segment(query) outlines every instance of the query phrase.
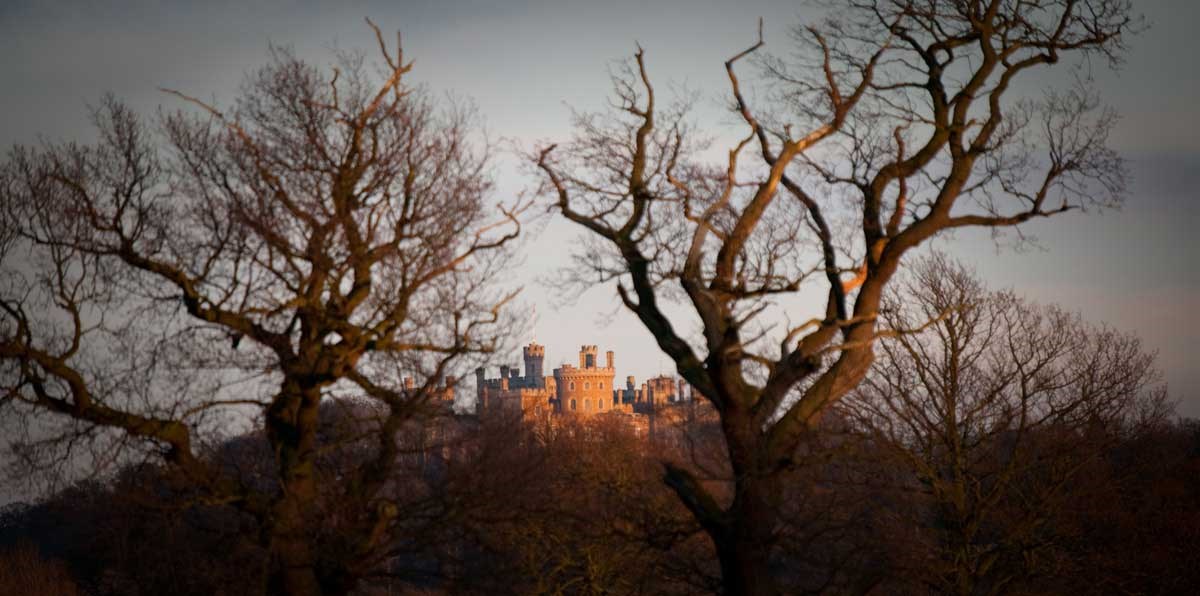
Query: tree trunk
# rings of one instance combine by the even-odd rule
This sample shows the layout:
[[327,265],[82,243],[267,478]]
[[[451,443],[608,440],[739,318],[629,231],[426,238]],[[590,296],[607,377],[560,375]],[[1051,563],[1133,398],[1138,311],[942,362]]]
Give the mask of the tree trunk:
[[266,426],[269,440],[277,458],[281,488],[281,493],[272,508],[266,536],[270,559],[268,593],[272,595],[317,596],[323,593],[317,570],[317,551],[313,543],[316,503],[315,446],[321,388],[285,379],[281,392],[266,413]]
[[295,528],[293,522],[276,523],[272,530],[270,549],[270,564],[267,590],[269,595],[310,596],[318,596],[323,593],[317,575],[313,548],[303,527]]
[[722,592],[727,595],[750,596],[774,596],[780,593],[771,568],[771,554],[778,513],[777,482],[772,476],[759,472],[764,468],[751,458],[738,457],[757,450],[732,449],[735,497],[728,508],[723,508],[690,472],[667,463],[664,481],[676,494],[712,540],[719,560],[722,576]]
[[728,524],[721,536],[713,536],[721,568],[723,590],[725,595],[754,596],[774,596],[780,593],[771,568],[771,548],[777,513],[772,504],[773,484],[769,478],[756,477],[741,477],[735,482],[736,496],[728,512]]

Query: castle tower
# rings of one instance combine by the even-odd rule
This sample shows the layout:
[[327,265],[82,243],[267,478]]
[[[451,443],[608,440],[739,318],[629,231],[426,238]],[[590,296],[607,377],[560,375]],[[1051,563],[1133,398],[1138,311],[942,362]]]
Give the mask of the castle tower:
[[614,372],[611,367],[601,367],[597,359],[598,349],[596,345],[582,345],[579,354],[579,368],[567,364],[554,369],[555,407],[557,411],[574,414],[589,415],[608,412],[614,408]]
[[656,407],[664,405],[669,402],[675,401],[675,389],[676,385],[672,377],[661,375],[648,380],[648,389],[647,400]]
[[544,347],[532,341],[529,345],[523,348],[525,379],[526,386],[533,387],[544,387],[543,367],[544,363]]
[[598,349],[596,345],[582,345],[579,353],[580,361],[579,367],[582,369],[592,369],[597,367],[597,355]]

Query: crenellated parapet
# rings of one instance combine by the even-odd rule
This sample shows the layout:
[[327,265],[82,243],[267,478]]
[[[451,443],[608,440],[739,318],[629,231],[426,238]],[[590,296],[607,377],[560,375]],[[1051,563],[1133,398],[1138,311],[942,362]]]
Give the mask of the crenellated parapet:
[[540,382],[544,377],[544,360],[545,356],[544,347],[535,343],[531,343],[523,348],[523,359],[525,367],[525,373],[524,377],[526,386],[545,386]]
[[564,364],[553,371],[556,387],[556,399],[555,408],[557,412],[589,415],[611,411],[616,403],[612,393],[615,370],[612,366],[613,360],[613,352],[607,352],[607,366],[600,366],[597,360],[598,349],[597,345],[582,345],[579,354],[579,367]]
[[523,415],[532,412],[584,415],[611,413],[649,415],[669,404],[680,403],[686,383],[669,376],[660,375],[638,385],[634,376],[626,376],[623,388],[616,383],[615,352],[606,350],[603,366],[597,359],[599,352],[598,345],[586,344],[580,347],[578,365],[564,364],[554,369],[551,375],[542,375],[545,356],[545,348],[534,342],[522,348],[525,375],[521,375],[516,366],[501,365],[499,378],[488,378],[483,367],[476,370],[478,406],[479,412],[512,410]]
[[411,375],[402,377],[400,393],[406,398],[416,398],[421,399],[428,404],[442,406],[449,408],[453,407],[456,395],[457,378],[449,376],[444,379],[432,378],[427,385],[418,386],[415,380]]

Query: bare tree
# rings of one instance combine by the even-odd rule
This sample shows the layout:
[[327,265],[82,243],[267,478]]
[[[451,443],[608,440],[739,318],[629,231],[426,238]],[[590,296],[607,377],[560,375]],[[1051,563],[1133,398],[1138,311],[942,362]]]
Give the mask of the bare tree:
[[[257,518],[270,561],[263,575],[270,593],[345,593],[380,559],[404,515],[388,495],[395,483],[396,433],[421,412],[444,408],[442,383],[461,357],[493,350],[506,331],[502,307],[510,299],[493,285],[520,228],[516,210],[492,203],[488,148],[468,105],[439,106],[425,91],[404,81],[413,65],[374,28],[382,62],[375,65],[360,54],[341,54],[327,73],[276,47],[271,64],[249,76],[236,102],[226,109],[171,91],[195,110],[165,113],[149,125],[113,98],[106,98],[92,114],[100,137],[93,145],[61,144],[12,148],[0,171],[4,219],[3,286],[0,290],[0,409],[56,432],[37,453],[62,457],[86,446],[103,462],[134,451],[166,461],[203,489],[196,499],[235,506]],[[317,418],[322,402],[334,395],[355,395],[375,402],[365,436],[352,438],[367,449],[355,469],[323,470]],[[253,482],[227,473],[205,456],[206,444],[256,427],[269,444],[274,466]],[[316,505],[324,483],[338,484],[343,519],[328,520]],[[322,523],[338,522],[336,537],[320,531]],[[338,548],[323,548],[323,541],[337,539]]]
[[[1104,143],[1113,118],[1083,86],[1030,99],[1018,96],[1013,83],[1033,68],[1100,58],[1115,62],[1135,18],[1128,0],[848,0],[830,4],[836,17],[820,27],[798,29],[799,57],[766,62],[774,100],[768,110],[756,110],[743,91],[735,66],[763,45],[763,39],[726,62],[734,115],[744,124],[744,137],[729,149],[727,162],[715,167],[697,157],[703,146],[681,106],[662,107],[640,47],[629,67],[614,77],[616,96],[611,113],[579,115],[571,142],[541,147],[530,156],[557,211],[586,230],[591,241],[577,264],[580,280],[615,281],[621,301],[656,338],[681,375],[717,409],[737,486],[731,499],[720,501],[687,471],[667,465],[665,479],[708,532],[719,554],[727,593],[775,594],[771,556],[778,519],[778,473],[789,466],[803,432],[830,405],[858,384],[870,368],[874,340],[889,333],[877,321],[884,290],[908,251],[943,231],[971,226],[1001,228],[1087,206],[1117,203],[1124,188],[1124,164]],[[795,317],[797,293],[813,287],[825,297],[813,316]],[[673,317],[665,304],[677,297],[692,319]],[[698,321],[699,337],[681,330]]]
[[1069,509],[1097,495],[1083,476],[1097,469],[1112,446],[1143,428],[1157,428],[1168,416],[1163,388],[1157,384],[1152,355],[1143,351],[1137,339],[1106,328],[1093,328],[1060,308],[1032,305],[1007,292],[988,292],[969,271],[938,257],[921,261],[908,282],[890,296],[882,318],[891,327],[907,327],[948,312],[936,325],[922,333],[882,340],[872,374],[837,407],[916,479],[923,497],[908,520],[912,527],[926,526],[933,536],[931,551],[914,547],[910,572],[936,592],[968,595],[1009,593],[1054,571],[1051,553],[1063,551],[1070,537]]

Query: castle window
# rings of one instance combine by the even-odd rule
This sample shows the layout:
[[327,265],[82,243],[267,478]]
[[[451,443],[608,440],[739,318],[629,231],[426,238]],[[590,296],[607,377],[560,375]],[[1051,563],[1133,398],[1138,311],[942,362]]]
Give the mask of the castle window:
[[586,390],[590,389],[590,382],[585,382],[584,385],[584,389]]
[[590,400],[585,399],[584,402],[584,410],[586,411],[590,411]]
[[572,392],[573,391],[576,389],[575,383],[573,380],[571,383],[570,381],[569,388]]
[[600,389],[604,389],[604,384],[603,382],[599,382],[598,387]]
[[570,403],[571,409],[572,411],[576,410],[576,400],[572,399]]
[[598,409],[601,409],[601,411],[604,407],[604,402],[603,400],[599,400],[598,403]]

